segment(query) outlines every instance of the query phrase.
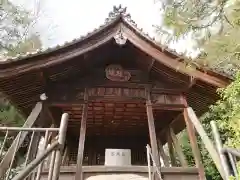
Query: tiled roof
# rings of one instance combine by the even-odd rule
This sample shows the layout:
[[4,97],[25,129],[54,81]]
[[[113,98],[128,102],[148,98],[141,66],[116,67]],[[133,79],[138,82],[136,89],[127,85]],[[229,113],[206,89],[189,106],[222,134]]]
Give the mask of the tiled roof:
[[[101,25],[97,28],[83,36],[81,36],[70,41],[67,41],[60,45],[59,43],[57,46],[46,48],[48,49],[37,49],[36,51],[32,52],[26,52],[26,53],[22,55],[18,55],[14,57],[10,57],[0,60],[6,62],[20,60],[29,57],[36,56],[41,54],[45,54],[59,49],[64,48],[68,46],[81,41],[92,35],[98,31],[118,20],[121,18],[122,18],[122,20],[128,23],[128,25],[132,26],[135,30],[147,39],[151,41],[155,44],[159,46],[159,42],[156,41],[154,37],[150,37],[150,36],[148,33],[144,32],[142,28],[138,27],[135,21],[131,19],[131,15],[127,12],[127,8],[125,7],[123,8],[120,4],[117,8],[117,6],[114,6],[112,11],[110,12],[108,16],[105,20],[104,24]],[[175,52],[175,51],[167,49],[167,47],[163,45],[162,44],[162,48],[178,56],[180,55]]]
[[[180,59],[184,60],[187,58],[182,54],[177,53],[174,49],[170,49],[165,45],[161,45],[159,41],[158,43],[153,36],[152,38],[148,33],[144,32],[142,28],[138,27],[138,26],[134,20],[132,20],[131,15],[127,12],[127,8],[120,5],[118,6],[114,6],[112,11],[109,14],[104,23],[97,28],[96,27],[93,31],[89,32],[85,35],[70,41],[67,41],[60,45],[60,44],[56,46],[45,49],[38,49],[34,52],[27,52],[26,54],[13,57],[11,57],[0,60],[3,63],[9,63],[13,61],[19,61],[19,60],[27,58],[36,56],[42,54],[46,54],[69,46],[82,41],[83,40],[89,37],[103,29],[113,23],[120,19],[125,22],[130,26],[135,29],[136,32],[138,33],[147,40],[159,47],[166,52],[168,52],[174,55]],[[220,75],[226,76],[226,77],[230,78],[234,77],[232,73],[228,73],[218,68],[214,68],[204,67],[197,65],[197,63],[195,60],[194,66],[200,67],[200,69],[214,72]]]

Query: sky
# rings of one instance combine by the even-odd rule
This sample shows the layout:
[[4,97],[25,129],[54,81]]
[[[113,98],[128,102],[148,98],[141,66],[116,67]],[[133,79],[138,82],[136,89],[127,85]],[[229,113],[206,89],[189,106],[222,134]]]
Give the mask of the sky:
[[[110,11],[112,11],[114,5],[118,6],[120,3],[123,7],[127,7],[128,14],[129,12],[132,18],[138,25],[140,27],[153,36],[155,35],[154,32],[153,24],[160,24],[161,22],[158,5],[154,3],[154,0],[141,0],[141,3],[136,3],[136,0],[103,0],[99,1],[95,0],[87,0],[83,1],[77,0],[71,0],[65,1],[61,0],[12,0],[19,4],[23,5],[27,8],[32,10],[34,8],[36,12],[36,7],[39,1],[40,6],[39,10],[40,18],[39,20],[40,24],[41,32],[43,32],[46,37],[50,35],[50,39],[47,38],[43,40],[45,44],[50,45],[62,43],[81,36],[93,30],[99,26],[104,23],[105,18],[107,18]],[[47,32],[49,28],[50,25],[50,32]]]
[[[81,36],[85,35],[90,32],[104,23],[105,18],[107,18],[110,11],[112,11],[114,5],[118,6],[120,3],[123,7],[127,7],[127,11],[131,16],[134,21],[138,24],[138,27],[142,28],[144,32],[149,33],[153,37],[158,38],[153,25],[161,25],[162,19],[160,8],[160,4],[158,0],[140,0],[142,1],[133,0],[84,0],[85,1],[77,0],[11,0],[14,2],[38,13],[39,14],[38,27],[42,35],[42,39],[44,47],[55,46],[58,44],[62,44],[67,41],[70,41]],[[181,52],[186,49],[191,49],[191,41],[188,40],[171,46]]]

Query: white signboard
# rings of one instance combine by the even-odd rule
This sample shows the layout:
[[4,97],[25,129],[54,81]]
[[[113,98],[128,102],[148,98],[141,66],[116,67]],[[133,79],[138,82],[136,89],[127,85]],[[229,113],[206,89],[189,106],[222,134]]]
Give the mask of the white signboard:
[[105,165],[108,166],[124,166],[131,165],[131,150],[129,149],[106,149],[105,152]]

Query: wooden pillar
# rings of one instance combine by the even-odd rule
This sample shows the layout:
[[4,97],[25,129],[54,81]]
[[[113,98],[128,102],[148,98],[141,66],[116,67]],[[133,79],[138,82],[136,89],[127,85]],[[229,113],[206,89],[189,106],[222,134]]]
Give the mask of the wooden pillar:
[[187,112],[187,109],[184,109],[184,118],[186,125],[187,130],[190,142],[192,149],[193,154],[195,161],[195,163],[198,169],[199,175],[200,180],[204,180],[206,179],[204,169],[204,167],[201,160],[201,156],[199,148],[197,143],[197,139],[195,134],[195,130],[193,126],[193,125],[189,119]]
[[147,91],[147,96],[146,107],[148,122],[149,131],[151,147],[152,151],[152,154],[157,167],[160,167],[160,161],[158,152],[157,141],[155,127],[153,113],[151,100],[150,93],[151,92]]
[[82,111],[82,115],[80,131],[79,144],[78,149],[77,164],[75,180],[82,180],[83,178],[82,166],[84,155],[84,148],[86,132],[86,123],[87,119],[88,103],[88,91],[86,87],[84,95],[84,102]]
[[204,144],[217,168],[223,179],[224,179],[225,176],[223,168],[222,168],[220,159],[219,155],[212,142],[208,136],[200,122],[197,117],[195,113],[191,107],[187,107],[189,108],[186,108],[187,114],[189,118],[189,119],[194,126],[196,130],[200,136]]
[[183,167],[187,167],[188,165],[187,161],[181,147],[175,134],[172,128],[170,126],[169,130],[170,128],[170,134],[173,144],[175,150],[179,158],[179,160],[181,164]]
[[167,136],[168,145],[169,155],[171,162],[171,164],[173,167],[176,166],[176,160],[174,151],[172,138],[170,134],[170,130],[168,130],[167,134],[166,138]]

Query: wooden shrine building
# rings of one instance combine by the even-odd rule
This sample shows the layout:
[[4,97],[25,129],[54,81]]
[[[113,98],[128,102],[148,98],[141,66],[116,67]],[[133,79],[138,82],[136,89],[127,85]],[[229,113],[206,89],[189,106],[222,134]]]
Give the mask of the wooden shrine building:
[[[204,172],[196,140],[194,129],[186,108],[191,107],[199,117],[219,98],[216,92],[217,88],[226,86],[230,81],[227,77],[212,71],[196,67],[187,68],[183,58],[171,51],[161,46],[139,29],[135,23],[126,12],[126,8],[115,7],[104,24],[85,36],[64,45],[1,62],[0,67],[0,89],[22,114],[28,116],[36,103],[40,101],[40,95],[46,96],[43,104],[44,112],[34,126],[42,127],[59,126],[62,113],[69,113],[69,118],[64,156],[60,175],[60,179],[74,179],[75,176],[80,178],[82,173],[124,173],[128,172],[142,174],[147,176],[147,164],[146,145],[149,144],[157,167],[160,167],[164,179],[204,179]],[[105,164],[105,149],[129,149],[131,153],[131,166],[110,167]],[[196,167],[189,167],[175,135],[187,127],[188,132],[196,163]],[[168,144],[169,153],[162,149],[164,144]],[[166,154],[170,156],[169,160]]]

